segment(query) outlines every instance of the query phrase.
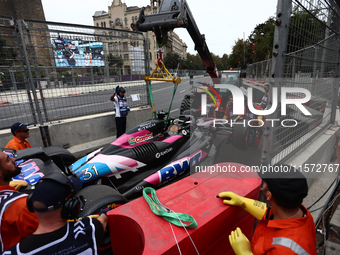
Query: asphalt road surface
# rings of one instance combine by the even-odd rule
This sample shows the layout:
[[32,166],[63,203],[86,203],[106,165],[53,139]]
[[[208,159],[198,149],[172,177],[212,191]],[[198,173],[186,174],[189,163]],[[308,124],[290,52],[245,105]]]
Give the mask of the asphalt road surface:
[[[49,96],[44,94],[44,101],[39,100],[39,106],[42,117],[44,121],[49,122],[67,118],[77,117],[87,115],[109,111],[113,111],[113,103],[108,99],[113,92],[113,90],[104,90],[90,93],[76,94],[69,96],[45,98]],[[37,117],[32,115],[32,108],[36,108],[36,105],[31,106],[28,101],[24,102],[16,103],[5,105],[0,105],[0,129],[9,127],[9,123],[13,123],[20,119],[20,122],[27,123],[37,123]],[[174,86],[172,82],[165,82],[163,83],[156,83],[152,84],[153,95],[155,102],[156,110],[161,110],[168,111],[173,92]],[[175,96],[172,108],[170,112],[174,116],[179,114],[179,109],[181,101],[184,95],[189,93],[190,88],[189,83],[189,79],[183,79],[182,83],[178,86]],[[146,86],[135,86],[133,87],[128,87],[126,95],[128,100],[128,104],[131,108],[135,105],[131,98],[130,94],[139,94],[142,101],[138,103],[147,105],[146,94]],[[202,76],[194,79],[197,82],[210,82],[211,78]],[[36,116],[38,116],[37,112],[34,110]]]

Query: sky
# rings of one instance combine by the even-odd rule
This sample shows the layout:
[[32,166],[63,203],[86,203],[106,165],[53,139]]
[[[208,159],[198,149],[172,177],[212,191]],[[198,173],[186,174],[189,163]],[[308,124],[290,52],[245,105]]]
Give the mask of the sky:
[[[198,0],[187,0],[187,2],[196,22],[201,34],[205,35],[207,45],[211,52],[221,57],[225,54],[230,54],[232,51],[232,47],[238,39],[247,39],[257,24],[263,23],[271,16],[275,16],[277,3],[277,0],[212,0],[208,1]],[[112,0],[60,0],[56,1],[48,0],[42,0],[46,20],[49,21],[88,25],[93,25],[93,21],[92,17],[96,11],[104,11],[108,12],[108,6],[112,4]],[[194,44],[190,36],[185,28],[178,28],[174,30],[187,45],[187,52],[194,54],[198,53],[194,49]],[[150,5],[150,0],[121,0],[129,6],[138,6],[140,7]]]

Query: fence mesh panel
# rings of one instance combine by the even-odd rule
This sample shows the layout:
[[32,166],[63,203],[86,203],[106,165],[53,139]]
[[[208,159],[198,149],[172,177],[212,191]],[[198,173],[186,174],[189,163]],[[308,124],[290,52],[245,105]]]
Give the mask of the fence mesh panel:
[[[339,6],[328,0],[293,0],[289,28],[286,59],[284,65],[284,78],[281,86],[307,89],[311,94],[311,98],[305,107],[312,114],[309,116],[305,115],[294,105],[288,105],[287,110],[287,115],[280,118],[280,120],[289,119],[293,119],[297,121],[297,126],[290,128],[277,127],[275,131],[274,154],[273,163],[281,161],[303,145],[312,138],[331,124],[331,113],[336,110],[333,106],[338,97],[338,92],[334,93],[339,81],[335,77],[339,60]],[[305,96],[300,93],[289,93],[288,98],[302,98]]]
[[[312,115],[306,115],[294,105],[287,105],[287,115],[283,116],[278,108],[279,114],[280,122],[285,121],[283,125],[276,125],[273,137],[271,138],[273,144],[272,163],[281,162],[304,144],[330,125],[334,120],[336,105],[338,98],[338,90],[339,80],[335,78],[339,73],[337,66],[339,62],[339,31],[340,13],[338,4],[331,0],[292,0],[292,7],[290,11],[289,29],[284,61],[284,63],[280,63],[283,68],[283,77],[281,77],[279,82],[282,87],[306,89],[311,93],[311,100],[304,106]],[[247,77],[270,84],[270,80],[274,78],[270,76],[272,60],[250,64],[247,69]],[[287,93],[287,98],[292,99],[297,99],[304,98],[305,94],[298,92]],[[294,127],[283,127],[285,126],[296,126]]]
[[[1,109],[0,114],[0,128],[11,126],[13,123],[18,122],[37,123],[36,111],[33,99],[30,90],[27,73],[23,59],[22,50],[21,52],[17,31],[12,17],[0,16],[0,105]],[[13,102],[21,103],[16,105],[12,105]]]
[[[6,35],[14,37],[13,30],[18,29],[19,42],[23,47],[13,50],[20,51],[23,58],[19,60],[17,55],[13,55],[13,61],[5,67],[6,71],[3,80],[7,81],[1,96],[1,104],[10,103],[2,114],[0,128],[9,127],[13,122],[13,117],[17,121],[41,124],[50,121],[112,111],[114,105],[109,99],[116,86],[125,87],[129,107],[149,105],[146,84],[143,79],[146,73],[146,60],[147,52],[146,41],[142,33],[120,30],[70,24],[27,20],[18,22],[16,27],[8,22],[8,27],[1,26],[1,38]],[[6,39],[7,45],[16,46],[12,39]],[[33,108],[27,105],[31,98],[36,99],[38,102],[31,103]],[[28,79],[23,79],[23,73],[27,73]],[[31,82],[28,74],[31,74]],[[23,109],[28,110],[24,114]],[[18,41],[17,37],[13,38]]]

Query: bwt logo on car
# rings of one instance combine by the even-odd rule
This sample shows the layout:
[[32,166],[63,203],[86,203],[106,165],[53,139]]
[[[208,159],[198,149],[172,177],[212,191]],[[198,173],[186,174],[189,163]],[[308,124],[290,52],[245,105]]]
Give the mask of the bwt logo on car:
[[168,153],[174,150],[172,149],[174,148],[170,148],[166,149],[166,150],[162,152],[156,153],[155,157],[157,158],[161,158],[159,157],[163,156]]
[[193,154],[183,159],[173,163],[159,170],[160,176],[160,182],[163,182],[168,179],[183,172],[185,170],[195,165],[201,160],[202,156],[202,151],[200,150]]
[[143,136],[139,137],[139,136],[135,138],[133,137],[130,138],[128,142],[129,142],[130,145],[135,145],[133,144],[143,142],[152,138],[153,138],[153,137],[152,133],[148,133],[150,134],[147,134]]

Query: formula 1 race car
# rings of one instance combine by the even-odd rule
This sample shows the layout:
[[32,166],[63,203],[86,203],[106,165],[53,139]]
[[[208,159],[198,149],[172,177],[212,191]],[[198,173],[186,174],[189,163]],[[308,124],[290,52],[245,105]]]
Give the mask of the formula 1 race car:
[[[226,127],[221,125],[213,127],[215,121],[208,119],[195,120],[193,116],[182,115],[177,118],[170,118],[166,130],[164,120],[165,112],[158,112],[157,118],[148,120],[133,128],[107,146],[97,150],[76,161],[73,155],[61,147],[31,148],[15,152],[9,149],[2,149],[6,152],[12,152],[22,168],[22,173],[14,179],[23,179],[33,186],[41,177],[50,172],[61,171],[68,175],[77,175],[86,187],[95,184],[102,184],[112,187],[129,200],[141,196],[143,188],[148,187],[158,188],[188,175],[190,167],[201,163],[212,164],[216,154],[216,147],[213,140],[217,132]],[[223,140],[219,139],[218,145]]]
[[[30,185],[20,190],[29,194],[39,179],[51,172],[63,172],[67,175],[77,175],[83,183],[83,188],[76,196],[82,195],[86,201],[85,206],[78,216],[82,217],[88,215],[98,213],[101,209],[111,205],[115,207],[141,196],[143,188],[147,187],[160,188],[190,175],[190,168],[204,164],[205,166],[213,165],[217,153],[216,148],[223,142],[226,135],[217,138],[225,128],[222,124],[216,125],[214,120],[205,119],[195,120],[193,116],[182,115],[177,118],[171,118],[165,121],[166,112],[158,112],[157,117],[146,121],[133,128],[104,148],[99,149],[76,161],[75,157],[65,149],[56,146],[45,148],[35,147],[17,151],[6,149],[1,149],[5,152],[16,158],[19,165],[22,169],[21,174],[13,179],[27,181]],[[110,244],[109,236],[105,243],[104,247]]]
[[92,184],[96,183],[104,184],[113,187],[129,200],[133,199],[142,195],[143,188],[148,187],[159,188],[184,177],[189,175],[190,167],[201,164],[212,164],[216,154],[216,147],[213,141],[215,129],[210,125],[204,123],[196,122],[193,116],[182,115],[177,118],[170,118],[166,127],[165,112],[157,112],[157,118],[148,120],[133,128],[106,147],[98,150],[82,158],[69,167],[71,173],[77,175],[83,182]]

